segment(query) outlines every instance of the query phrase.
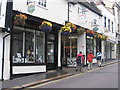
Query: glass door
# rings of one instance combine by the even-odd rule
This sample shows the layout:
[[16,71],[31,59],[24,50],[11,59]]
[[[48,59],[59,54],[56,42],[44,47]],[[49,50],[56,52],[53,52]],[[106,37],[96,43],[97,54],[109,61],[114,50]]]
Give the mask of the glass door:
[[49,64],[50,63],[54,63],[54,42],[50,41],[48,41],[47,44],[47,63]]

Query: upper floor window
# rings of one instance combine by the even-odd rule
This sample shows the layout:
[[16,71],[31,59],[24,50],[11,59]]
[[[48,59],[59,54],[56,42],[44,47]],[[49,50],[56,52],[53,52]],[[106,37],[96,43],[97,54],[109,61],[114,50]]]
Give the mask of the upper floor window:
[[95,25],[97,24],[97,20],[95,18],[93,21],[94,26]]
[[106,17],[104,17],[104,27],[106,27]]
[[43,7],[46,7],[46,0],[39,0],[38,2],[38,6],[39,5]]
[[69,11],[72,12],[72,8],[73,6],[70,2],[69,4]]
[[113,28],[113,21],[112,24],[112,33],[114,33]]
[[78,7],[78,13],[85,14],[87,13],[85,12],[88,12],[86,7],[82,6],[80,7]]
[[108,19],[108,29],[110,32],[110,19]]

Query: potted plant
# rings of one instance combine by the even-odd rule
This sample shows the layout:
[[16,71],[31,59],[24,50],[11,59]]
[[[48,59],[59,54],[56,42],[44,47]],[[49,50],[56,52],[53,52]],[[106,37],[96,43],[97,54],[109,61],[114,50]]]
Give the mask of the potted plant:
[[60,32],[64,34],[65,35],[67,35],[71,33],[72,31],[70,27],[64,26],[62,28],[61,26]]
[[94,30],[86,30],[86,35],[89,36],[94,36],[94,32],[95,34]]
[[85,30],[83,29],[85,28],[80,27],[82,28],[78,28],[77,31],[79,34],[83,34]]
[[72,31],[75,31],[77,27],[75,27],[77,26],[72,23],[68,22],[68,24],[67,22],[65,26],[68,27],[70,27]]
[[52,23],[45,21],[43,21],[39,28],[43,31],[46,32],[50,32],[52,28]]
[[14,20],[14,25],[18,25],[23,26],[25,25],[25,21],[27,18],[27,16],[23,14],[19,14],[21,15],[15,15]]

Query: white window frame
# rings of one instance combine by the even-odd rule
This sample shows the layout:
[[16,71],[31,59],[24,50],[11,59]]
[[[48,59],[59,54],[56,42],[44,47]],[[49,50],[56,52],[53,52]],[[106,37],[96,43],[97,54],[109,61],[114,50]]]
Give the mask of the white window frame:
[[[37,0],[37,6],[42,7],[40,8],[48,9],[47,0],[41,0]],[[43,2],[43,5],[40,5],[39,3],[41,1],[42,4]],[[47,5],[45,7],[44,4],[45,4]],[[46,1],[47,2],[45,2],[45,1]]]

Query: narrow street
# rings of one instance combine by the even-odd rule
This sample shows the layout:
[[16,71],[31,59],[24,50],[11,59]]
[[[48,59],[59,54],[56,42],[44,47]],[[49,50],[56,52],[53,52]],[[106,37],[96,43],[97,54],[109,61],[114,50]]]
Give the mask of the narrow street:
[[99,68],[83,73],[77,74],[72,76],[57,80],[49,82],[42,84],[40,84],[35,86],[29,87],[32,88],[118,88],[118,64],[111,64],[113,65],[109,65],[104,67]]

